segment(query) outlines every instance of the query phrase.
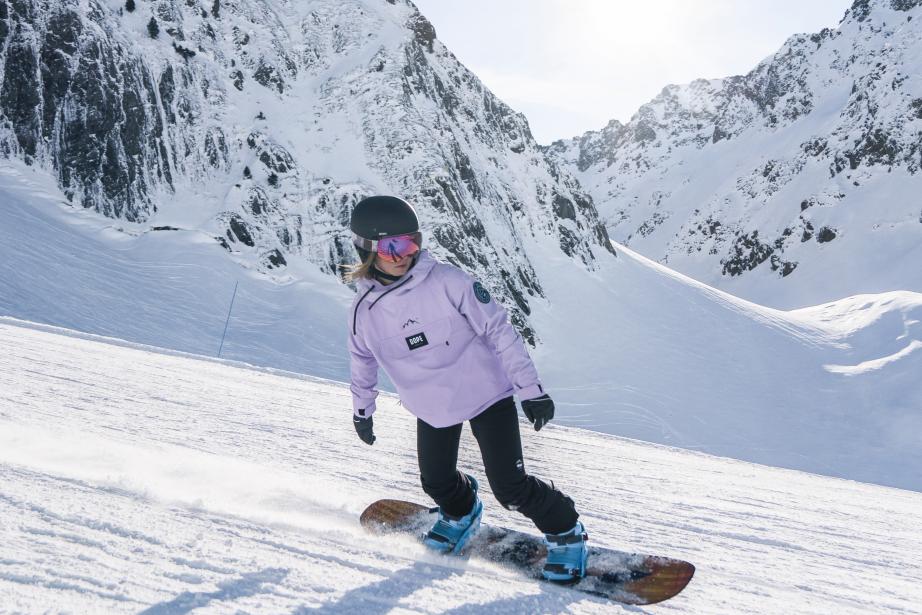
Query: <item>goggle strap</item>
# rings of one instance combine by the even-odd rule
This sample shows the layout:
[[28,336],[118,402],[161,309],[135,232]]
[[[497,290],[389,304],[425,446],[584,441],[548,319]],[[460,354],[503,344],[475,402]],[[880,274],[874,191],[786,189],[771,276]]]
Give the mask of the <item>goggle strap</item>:
[[358,247],[365,250],[372,252],[377,252],[378,242],[377,240],[370,240],[353,233],[353,243]]

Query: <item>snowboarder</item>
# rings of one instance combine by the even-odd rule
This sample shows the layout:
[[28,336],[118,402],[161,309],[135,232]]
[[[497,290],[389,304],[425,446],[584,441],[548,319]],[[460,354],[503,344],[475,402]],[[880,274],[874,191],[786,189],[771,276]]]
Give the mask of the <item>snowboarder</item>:
[[459,553],[479,525],[483,510],[476,479],[456,470],[462,424],[467,420],[479,445],[489,483],[499,503],[528,517],[545,536],[549,552],[542,574],[550,581],[569,582],[585,577],[588,553],[587,536],[571,498],[525,471],[514,394],[520,399],[523,413],[538,431],[554,416],[554,403],[543,388],[522,339],[510,323],[504,308],[494,300],[484,286],[456,267],[436,260],[423,247],[417,216],[411,205],[398,197],[374,195],[359,202],[352,213],[350,226],[361,263],[349,268],[347,278],[357,283],[359,291],[350,311],[348,347],[350,351],[354,427],[360,439],[371,446],[376,440],[373,430],[378,366],[383,368],[397,388],[403,406],[417,417],[417,451],[422,488],[439,506],[439,517],[423,542],[439,552]]

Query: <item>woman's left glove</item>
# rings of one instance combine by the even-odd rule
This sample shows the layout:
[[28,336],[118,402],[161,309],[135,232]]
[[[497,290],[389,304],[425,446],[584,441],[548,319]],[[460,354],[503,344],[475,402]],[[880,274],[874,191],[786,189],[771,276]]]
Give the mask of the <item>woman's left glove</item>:
[[353,423],[359,438],[368,445],[373,445],[376,439],[373,432],[373,417],[370,416],[366,418],[353,415]]
[[538,431],[554,417],[554,404],[549,396],[546,394],[538,398],[522,401],[521,404],[523,412],[528,419],[534,426],[535,430]]

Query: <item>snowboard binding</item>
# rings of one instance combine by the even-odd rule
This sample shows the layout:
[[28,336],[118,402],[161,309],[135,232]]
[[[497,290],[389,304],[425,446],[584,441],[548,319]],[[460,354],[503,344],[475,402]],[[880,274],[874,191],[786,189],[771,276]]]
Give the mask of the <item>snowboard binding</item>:
[[588,536],[581,522],[577,521],[576,525],[568,531],[560,534],[545,534],[545,540],[547,544],[547,559],[542,571],[542,576],[549,581],[561,584],[573,584],[585,577],[589,552],[587,544]]
[[478,488],[478,482],[472,476],[467,475],[474,492],[474,503],[471,511],[466,515],[459,517],[451,516],[437,507],[438,517],[435,523],[426,535],[423,541],[426,546],[436,551],[443,553],[457,554],[461,552],[480,525],[483,509],[482,503],[477,494]]

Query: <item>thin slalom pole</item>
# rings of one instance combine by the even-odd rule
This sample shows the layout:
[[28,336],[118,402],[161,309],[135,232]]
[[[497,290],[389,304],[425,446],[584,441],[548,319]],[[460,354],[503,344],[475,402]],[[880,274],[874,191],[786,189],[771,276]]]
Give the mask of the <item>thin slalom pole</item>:
[[223,346],[225,339],[231,313],[234,303],[239,282],[240,281],[235,281],[235,286],[230,304],[220,345],[218,355],[219,359],[223,350]]

